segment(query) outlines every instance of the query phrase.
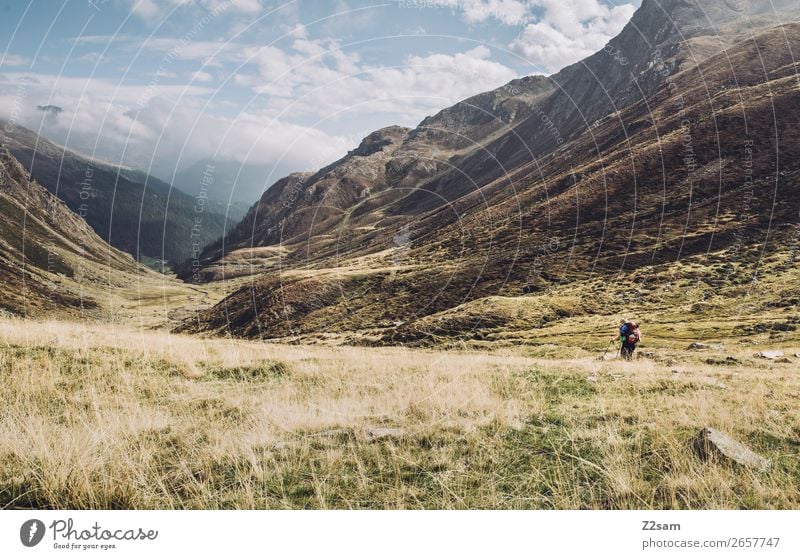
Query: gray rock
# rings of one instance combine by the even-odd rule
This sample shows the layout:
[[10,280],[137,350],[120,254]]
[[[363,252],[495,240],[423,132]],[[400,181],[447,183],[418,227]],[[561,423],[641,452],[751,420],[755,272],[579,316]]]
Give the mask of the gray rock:
[[364,432],[364,436],[367,441],[372,441],[387,438],[393,438],[405,436],[407,433],[404,429],[398,428],[383,428],[377,427],[375,428],[367,428]]
[[755,357],[773,360],[783,357],[784,353],[780,350],[764,350],[757,353]]
[[716,430],[707,427],[702,429],[695,439],[693,445],[695,451],[702,460],[707,461],[725,459],[750,468],[763,472],[767,471],[771,465],[771,461],[764,457],[757,454],[743,444]]
[[708,349],[723,350],[724,346],[721,344],[709,344],[698,342],[694,342],[689,345],[687,349],[692,350],[703,350]]

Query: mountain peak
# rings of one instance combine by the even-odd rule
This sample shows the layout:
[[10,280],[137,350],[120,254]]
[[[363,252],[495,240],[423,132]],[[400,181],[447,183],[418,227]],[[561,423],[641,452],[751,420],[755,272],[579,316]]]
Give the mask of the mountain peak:
[[377,130],[366,136],[361,142],[357,148],[348,152],[348,156],[368,156],[382,150],[388,145],[399,144],[405,139],[410,131],[410,129],[405,127],[395,125],[391,125]]

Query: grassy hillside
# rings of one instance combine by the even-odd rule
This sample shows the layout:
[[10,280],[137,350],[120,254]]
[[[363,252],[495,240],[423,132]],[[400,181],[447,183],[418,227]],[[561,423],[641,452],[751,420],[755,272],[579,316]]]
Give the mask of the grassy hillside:
[[144,256],[176,264],[190,258],[193,252],[214,241],[222,235],[226,228],[235,224],[240,212],[237,208],[227,221],[221,204],[189,195],[156,178],[139,171],[116,167],[86,158],[51,142],[22,127],[5,125],[8,149],[31,173],[34,179],[67,204],[69,208],[83,217],[101,238],[113,246],[140,259]]
[[153,285],[154,276],[143,269],[128,255],[109,246],[81,219],[35,181],[29,180],[28,173],[4,148],[0,153],[0,278],[2,282],[0,293],[0,311],[26,316],[76,316],[83,314],[96,318],[103,314],[101,299],[110,291],[134,283]]
[[[649,343],[643,349],[651,356],[633,363],[597,361],[597,354],[561,345],[556,358],[537,357],[544,349],[509,352],[440,351],[307,347],[195,338],[81,324],[0,320],[0,396],[7,405],[0,423],[0,507],[73,508],[793,508],[800,506],[800,412],[796,406],[800,385],[795,363],[777,363],[753,357],[758,346],[688,353]],[[692,438],[705,425],[724,431],[773,461],[765,474],[726,462],[702,462],[691,449]]]

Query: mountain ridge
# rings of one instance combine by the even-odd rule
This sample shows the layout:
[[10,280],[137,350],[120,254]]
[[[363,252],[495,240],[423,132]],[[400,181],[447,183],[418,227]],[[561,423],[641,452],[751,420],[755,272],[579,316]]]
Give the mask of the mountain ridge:
[[[251,220],[226,251],[220,246],[201,267],[200,281],[252,275],[252,281],[183,328],[257,337],[278,337],[301,333],[384,328],[380,340],[413,340],[431,326],[424,319],[482,297],[540,292],[593,277],[610,277],[655,264],[665,274],[672,262],[710,252],[737,250],[741,269],[730,278],[758,274],[757,248],[776,250],[775,239],[785,240],[796,211],[791,195],[798,174],[792,162],[798,142],[783,123],[769,117],[776,104],[789,116],[797,73],[791,53],[797,49],[798,25],[771,26],[774,16],[747,28],[727,3],[715,0],[703,4],[720,12],[714,20],[743,32],[738,43],[703,49],[700,64],[689,63],[692,45],[707,38],[691,20],[691,42],[671,43],[670,58],[652,56],[624,36],[638,31],[642,18],[663,4],[647,1],[622,33],[608,44],[626,46],[615,54],[606,49],[548,79],[565,83],[527,105],[532,114],[463,157],[455,149],[437,158],[423,180],[413,176],[409,194],[384,179],[397,152],[352,157],[348,164],[361,163],[357,173],[376,172],[378,183],[351,180],[359,175],[345,172],[327,184],[310,181],[273,187],[251,211]],[[590,65],[615,68],[603,83],[637,85],[637,93],[609,115],[601,98],[615,90],[592,89],[577,71]],[[745,173],[741,163],[749,150],[755,178],[749,218],[736,208],[744,187],[736,181]],[[561,90],[568,87],[581,90],[592,111],[575,113]],[[659,79],[639,88],[641,71],[649,81],[652,70]],[[694,18],[691,4],[676,1],[668,4],[685,10]],[[664,37],[663,17],[649,31]],[[757,14],[764,2],[750,2],[744,7]],[[422,163],[430,145],[417,141]],[[780,147],[784,167],[770,157]],[[749,148],[741,143],[743,131],[754,142]],[[763,194],[768,188],[775,190],[776,202]],[[786,3],[788,13],[795,15],[799,7]],[[782,140],[778,147],[768,141],[777,134]],[[327,173],[346,170],[337,162]],[[378,190],[359,198],[374,183]],[[289,209],[269,213],[288,201]],[[773,216],[780,229],[770,232]]]
[[153,274],[136,263],[132,257],[111,247],[100,238],[83,219],[69,209],[67,205],[29,177],[28,171],[3,147],[0,151],[0,272],[3,279],[3,291],[0,295],[0,309],[23,316],[96,314],[100,311],[102,294],[111,286],[124,286],[133,279]]
[[[228,224],[224,216],[209,209],[210,203],[177,190],[170,185],[141,171],[93,160],[54,143],[21,126],[6,123],[3,124],[5,146],[39,183],[65,202],[72,210],[81,215],[98,234],[113,246],[138,258],[146,257],[178,263],[193,255],[193,243],[205,245],[220,237]],[[199,216],[201,221],[198,229],[196,220]]]

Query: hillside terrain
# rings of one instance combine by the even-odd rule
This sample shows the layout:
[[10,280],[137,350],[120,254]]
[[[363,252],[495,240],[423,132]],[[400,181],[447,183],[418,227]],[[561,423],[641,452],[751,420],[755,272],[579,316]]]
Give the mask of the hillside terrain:
[[[344,339],[357,343],[431,343],[443,340],[481,340],[503,331],[535,329],[554,322],[609,320],[627,311],[689,324],[703,317],[717,321],[745,315],[744,308],[779,312],[778,323],[791,323],[798,296],[796,277],[800,207],[799,139],[792,123],[798,118],[798,68],[792,53],[800,51],[800,24],[786,22],[798,16],[797,4],[758,2],[689,1],[644,2],[630,23],[604,50],[550,77],[530,77],[464,101],[424,121],[414,130],[391,126],[371,134],[344,158],[317,172],[291,175],[277,182],[226,237],[208,247],[195,270],[180,270],[183,278],[196,282],[236,279],[239,288],[213,308],[201,311],[180,330],[265,338]],[[572,301],[555,311],[560,296]]]
[[156,178],[137,170],[113,166],[88,158],[57,145],[22,127],[2,123],[4,131],[5,146],[40,184],[66,203],[68,207],[85,219],[98,235],[113,246],[143,261],[149,259],[176,264],[189,258],[201,247],[216,240],[240,215],[236,210],[226,220],[224,203],[199,198],[185,193]]
[[121,286],[146,273],[130,256],[110,247],[79,217],[68,209],[64,204],[35,181],[29,179],[28,173],[13,156],[4,149],[0,152],[0,272],[4,286],[0,294],[0,306],[4,311],[25,316],[60,315],[76,316],[85,312],[90,315],[98,308],[97,291],[113,285]]
[[27,170],[5,149],[0,149],[0,282],[0,316],[11,316],[32,319],[62,319],[125,324],[137,324],[144,328],[174,326],[176,317],[185,316],[186,309],[206,306],[226,294],[222,285],[197,288],[151,270],[136,262],[130,255],[110,246],[79,216],[30,176]]

